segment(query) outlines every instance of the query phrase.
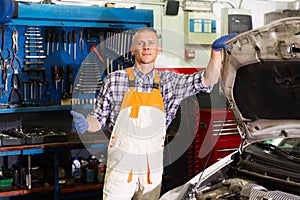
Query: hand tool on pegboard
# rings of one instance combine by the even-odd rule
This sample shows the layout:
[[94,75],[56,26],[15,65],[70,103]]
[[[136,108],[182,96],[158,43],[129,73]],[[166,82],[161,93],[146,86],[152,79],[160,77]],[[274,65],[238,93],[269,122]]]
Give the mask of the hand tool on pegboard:
[[72,32],[73,48],[73,59],[76,60],[76,55],[77,45],[76,47],[77,41],[77,32],[78,31],[74,30]]
[[29,78],[30,84],[30,89],[31,99],[33,100],[37,99],[37,87],[40,82],[41,82],[40,78],[35,77],[31,77]]
[[121,47],[122,43],[121,38],[121,33],[117,33],[117,47],[116,52],[118,56],[118,58],[121,54]]
[[71,51],[72,37],[72,33],[70,32],[68,32],[68,55],[71,55]]
[[14,53],[14,55],[16,55],[18,51],[18,31],[15,29],[14,28],[12,35],[12,49]]
[[86,42],[89,43],[95,43],[98,41],[94,39],[92,39],[91,32],[91,31],[89,28],[86,32]]
[[10,67],[11,69],[12,67],[13,71],[11,79],[11,86],[12,88],[10,94],[9,93],[8,103],[9,107],[13,102],[13,104],[20,105],[22,104],[22,100],[19,88],[21,87],[21,84],[19,74],[19,69],[22,69],[21,62],[17,56],[18,50],[18,31],[15,29],[12,34],[12,42],[13,58]]
[[[130,48],[131,44],[133,38],[134,32],[130,31],[128,35],[127,44]],[[133,65],[134,63],[134,59],[130,51],[128,51],[127,56],[127,58],[130,64]]]
[[[45,59],[46,57],[43,47],[43,38],[39,27],[27,27],[24,35],[26,35],[25,45],[24,54],[24,58],[27,60],[24,60],[25,65],[41,65],[45,63],[40,59]],[[49,46],[47,43],[47,51],[49,51]],[[46,32],[48,31],[47,29]]]
[[51,49],[52,49],[51,53],[53,54],[55,49],[56,35],[56,32],[53,30],[51,33]]
[[64,80],[65,72],[65,68],[66,67],[62,66],[60,71],[59,74],[59,78],[61,82],[61,93],[64,94]]
[[26,102],[27,100],[27,87],[28,83],[23,81],[23,101]]
[[56,33],[55,37],[56,47],[56,51],[60,50],[59,49],[60,40],[61,38],[59,33]]
[[11,104],[20,106],[22,103],[22,98],[20,92],[21,83],[18,71],[19,71],[19,68],[22,68],[20,60],[17,57],[15,53],[14,52],[14,56],[11,63],[11,68],[13,69],[13,73],[11,79],[11,87],[12,87],[11,91],[9,95],[8,101],[8,105],[10,106],[13,105]]
[[130,48],[130,46],[128,46],[128,31],[124,32],[123,33],[124,37],[123,42],[124,43],[123,46],[123,58],[125,62],[128,62],[127,54]]
[[67,67],[68,79],[67,90],[70,96],[72,94],[73,90],[73,74],[72,76],[73,71],[73,67],[70,63]]
[[[62,66],[60,71],[59,74],[61,85],[61,105],[70,105],[72,104],[71,100],[71,96],[69,92],[69,87],[67,84],[67,91],[65,91],[65,66]],[[69,74],[69,70],[68,68],[68,72]],[[72,74],[71,76],[72,79]],[[72,71],[70,72],[72,73]]]
[[43,77],[43,80],[46,81],[45,78],[46,80],[46,68],[37,68],[23,67],[22,69],[24,70],[22,71],[28,73],[29,76],[30,73],[34,73],[38,74],[42,73]]
[[7,47],[8,55],[9,56],[5,57],[3,56],[2,51],[0,52],[1,62],[1,67],[0,65],[2,72],[1,76],[2,78],[3,89],[2,90],[6,92],[8,91],[8,71],[10,67],[11,57],[10,59],[11,54],[11,50],[8,48]]
[[[36,73],[38,75],[42,74],[43,78],[43,81],[39,78],[38,77],[37,82],[39,86],[39,99],[41,99],[42,92],[42,87],[47,85],[46,76],[46,68],[36,67],[32,68],[28,67],[24,67],[22,68],[23,72],[28,73],[28,75],[33,74],[31,73]],[[34,85],[32,77],[30,82],[23,82],[23,91],[24,101],[26,101],[27,93],[27,86],[29,86],[31,91],[31,99],[34,99],[33,95],[34,95],[33,91],[33,87]],[[34,78],[36,78],[35,76]]]
[[47,29],[45,35],[46,33],[46,50],[48,56],[50,52],[50,46],[51,34],[51,30],[49,29]]
[[62,36],[63,48],[65,52],[67,49],[67,38],[66,31],[62,31]]
[[54,65],[56,66],[53,66],[53,75],[55,82],[55,90],[59,89],[58,88],[59,76],[58,66]]
[[82,27],[79,31],[79,49],[82,51],[84,51],[84,46],[83,33],[83,29]]
[[77,84],[76,85],[75,90],[77,90],[83,93],[88,94],[96,94],[99,88],[99,84],[102,78],[100,72],[98,68],[97,62],[95,58],[91,58],[89,57],[83,61],[77,76],[79,76],[79,80]]
[[42,96],[43,92],[43,84],[40,80],[40,82],[38,82],[39,88],[39,100],[41,100],[43,95]]

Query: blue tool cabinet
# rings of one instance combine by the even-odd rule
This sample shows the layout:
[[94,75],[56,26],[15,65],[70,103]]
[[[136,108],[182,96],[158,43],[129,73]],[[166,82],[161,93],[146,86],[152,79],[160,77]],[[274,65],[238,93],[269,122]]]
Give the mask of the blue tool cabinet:
[[[68,115],[70,109],[79,109],[84,112],[92,108],[101,82],[107,74],[118,69],[122,69],[133,65],[134,58],[130,55],[129,48],[130,42],[136,29],[143,27],[153,27],[153,10],[126,8],[110,8],[102,7],[44,4],[15,2],[15,10],[13,18],[8,23],[1,25],[0,58],[1,63],[0,72],[0,131],[7,127],[13,127],[10,121],[17,125],[25,126],[38,124],[42,127],[53,128],[58,124],[68,131],[73,132],[70,115],[66,120],[59,123],[49,118],[52,114],[59,115],[58,120],[64,119],[64,115]],[[42,145],[0,147],[0,157],[21,156],[28,157],[29,161],[31,156],[51,151],[57,161],[61,150],[69,150],[86,147],[79,143],[71,145],[66,142],[54,146]],[[37,192],[53,191],[54,199],[64,199],[71,198],[87,190],[86,188],[76,193],[60,190],[58,182],[58,171],[56,161],[54,167],[55,173],[53,178],[54,184],[48,187],[25,189],[0,192],[0,198],[24,195]],[[106,143],[102,141],[97,144],[93,144],[88,148],[106,148]],[[101,185],[95,185],[90,192],[101,193]],[[31,118],[35,118],[35,123],[31,123]],[[24,120],[28,123],[23,124]]]
[[[16,3],[16,16],[8,23],[2,26],[1,35],[3,39],[1,42],[1,60],[3,66],[7,64],[6,71],[6,80],[2,75],[0,85],[0,104],[1,106],[0,113],[30,112],[69,109],[70,102],[67,106],[61,105],[61,100],[65,92],[70,89],[70,84],[75,84],[78,72],[84,61],[90,62],[90,59],[94,61],[95,66],[99,68],[98,72],[103,78],[109,69],[113,71],[118,68],[125,68],[132,64],[132,60],[128,52],[124,52],[125,48],[129,51],[129,41],[135,29],[143,27],[153,27],[153,11],[137,9],[96,7],[61,5],[23,3]],[[13,87],[12,78],[16,70],[20,79],[18,89],[22,102],[12,102],[8,100]],[[69,34],[71,38],[74,31],[77,35],[74,42],[74,37],[69,41]],[[66,42],[63,42],[62,36],[64,32],[66,35]],[[99,63],[98,55],[103,57],[103,61]],[[12,92],[16,100],[18,97],[17,92]],[[13,39],[13,32],[16,32],[17,38]],[[69,74],[72,82],[68,83]],[[80,104],[87,104],[79,99]],[[55,78],[57,78],[58,82],[56,87]],[[18,44],[15,49],[14,41]],[[68,96],[73,95],[70,90]],[[53,70],[55,65],[58,71]],[[71,65],[70,73],[68,70]],[[75,92],[77,95],[80,91]],[[83,43],[83,47],[79,46]],[[122,42],[127,43],[122,45]],[[4,73],[2,68],[1,73]],[[76,88],[74,85],[72,89]]]

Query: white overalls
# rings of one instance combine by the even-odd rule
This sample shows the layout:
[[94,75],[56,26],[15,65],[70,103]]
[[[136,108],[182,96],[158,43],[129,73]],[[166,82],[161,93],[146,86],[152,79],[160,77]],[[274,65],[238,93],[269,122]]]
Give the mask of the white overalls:
[[[163,166],[163,152],[166,129],[166,115],[164,111],[164,103],[160,92],[158,72],[155,70],[153,89],[152,93],[140,92],[135,91],[134,84],[134,79],[133,68],[126,68],[129,78],[130,91],[126,92],[123,99],[121,108],[118,116],[109,142],[107,167],[103,192],[103,199],[108,200],[130,200],[136,192],[140,195],[137,199],[143,199],[154,200],[159,198],[160,188],[162,178]],[[147,193],[151,191],[153,193]]]

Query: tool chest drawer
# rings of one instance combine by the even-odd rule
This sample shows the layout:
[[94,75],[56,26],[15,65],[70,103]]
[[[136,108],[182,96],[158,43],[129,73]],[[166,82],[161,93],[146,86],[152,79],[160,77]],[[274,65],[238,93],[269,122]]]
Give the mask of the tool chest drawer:
[[79,6],[15,2],[15,12],[10,22],[2,25],[0,31],[1,40],[0,45],[0,70],[1,74],[0,81],[0,113],[28,112],[66,110],[70,110],[72,106],[79,106],[85,109],[91,109],[103,78],[109,73],[118,69],[126,68],[133,65],[134,59],[129,50],[133,34],[137,28],[153,26],[153,11],[140,9],[95,7],[91,6]]
[[201,109],[199,112],[199,124],[197,132],[191,147],[193,151],[191,151],[193,155],[189,157],[192,161],[191,170],[188,170],[194,173],[190,177],[192,177],[200,172],[207,167],[238,149],[241,141],[241,138],[238,131],[237,126],[232,114],[230,110],[224,109]]

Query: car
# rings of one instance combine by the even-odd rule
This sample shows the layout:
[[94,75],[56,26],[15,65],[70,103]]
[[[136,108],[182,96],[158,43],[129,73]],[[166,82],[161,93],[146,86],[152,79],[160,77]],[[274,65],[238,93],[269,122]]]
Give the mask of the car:
[[187,199],[194,200],[230,199],[231,200],[239,199],[300,200],[300,194],[300,17],[289,17],[272,22],[256,29],[241,33],[227,42],[228,48],[224,50],[223,65],[220,84],[222,92],[235,119],[242,141],[238,150],[209,166],[186,183],[170,190],[161,196],[160,200],[183,200]]

